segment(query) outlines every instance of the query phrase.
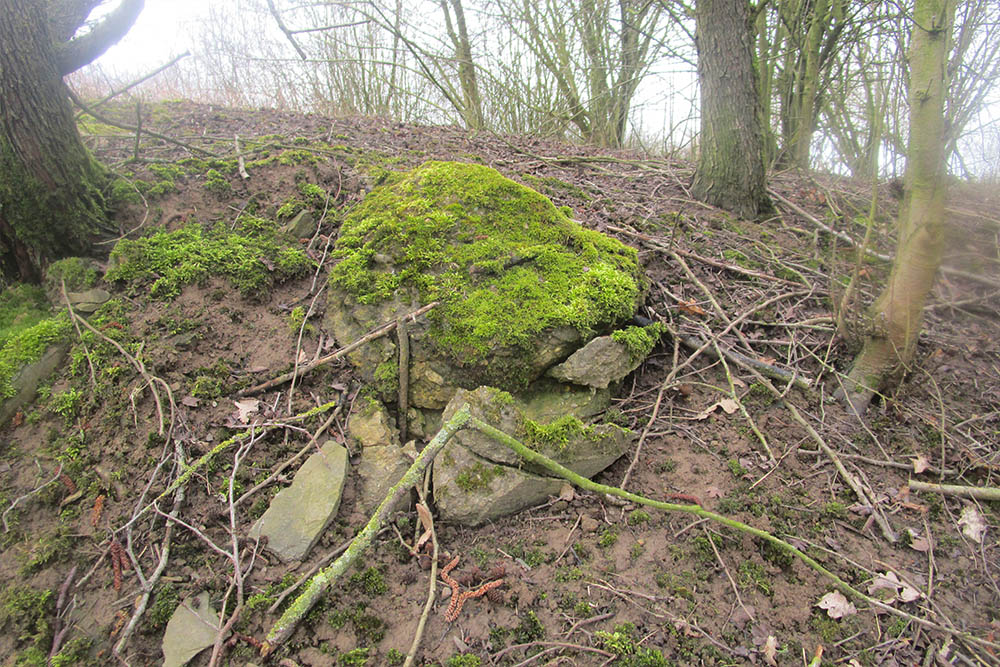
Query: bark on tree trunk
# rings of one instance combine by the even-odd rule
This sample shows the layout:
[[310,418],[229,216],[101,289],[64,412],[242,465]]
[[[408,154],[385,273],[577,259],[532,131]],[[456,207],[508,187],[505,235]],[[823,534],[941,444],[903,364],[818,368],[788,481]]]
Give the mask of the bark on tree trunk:
[[695,11],[699,82],[701,90],[701,116],[700,153],[691,193],[699,199],[748,219],[773,210],[766,190],[762,115],[753,61],[753,34],[746,0],[698,0]]
[[125,0],[81,37],[72,37],[99,0],[0,0],[0,259],[0,275],[8,279],[38,280],[40,267],[51,259],[88,252],[95,235],[106,221],[101,189],[106,181],[106,172],[92,157],[81,142],[73,117],[62,76],[90,62],[126,33],[143,7],[143,0]]
[[924,302],[935,280],[944,247],[944,205],[946,196],[944,153],[945,133],[943,113],[948,49],[954,14],[954,0],[917,0],[914,7],[910,60],[909,98],[910,114],[904,199],[898,218],[899,231],[898,248],[887,286],[868,313],[868,333],[862,351],[856,359],[843,388],[836,394],[861,414],[866,410],[874,392],[911,360],[920,331]]

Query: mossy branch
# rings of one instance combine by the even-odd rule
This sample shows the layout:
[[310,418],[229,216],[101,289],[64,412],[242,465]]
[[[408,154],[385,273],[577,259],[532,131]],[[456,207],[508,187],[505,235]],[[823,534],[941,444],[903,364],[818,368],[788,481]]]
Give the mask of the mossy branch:
[[261,650],[262,656],[268,656],[290,637],[297,625],[323,595],[332,583],[345,573],[349,568],[368,547],[385,522],[397,499],[420,482],[424,471],[436,455],[457,431],[465,427],[471,417],[469,405],[465,405],[446,423],[419,455],[402,477],[391,489],[361,532],[356,536],[349,547],[333,564],[321,571],[310,581],[305,590],[290,606],[272,627],[267,636]]
[[544,467],[555,475],[585,490],[600,494],[614,495],[629,501],[663,510],[687,513],[716,522],[737,531],[748,534],[768,542],[778,549],[795,557],[833,583],[836,588],[846,595],[882,610],[926,627],[941,631],[973,644],[994,648],[1000,648],[998,644],[975,637],[970,634],[932,622],[893,607],[865,594],[852,586],[818,562],[789,543],[765,531],[704,509],[698,505],[684,505],[653,500],[614,487],[601,484],[581,476],[543,455],[529,448],[513,437],[473,416],[468,421],[468,426],[476,429],[512,450],[526,461]]

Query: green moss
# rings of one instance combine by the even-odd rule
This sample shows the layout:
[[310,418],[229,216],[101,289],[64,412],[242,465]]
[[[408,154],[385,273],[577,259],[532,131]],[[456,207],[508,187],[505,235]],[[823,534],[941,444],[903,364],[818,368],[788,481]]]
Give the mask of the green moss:
[[298,213],[306,208],[306,204],[301,199],[295,198],[291,198],[278,208],[275,216],[280,220],[289,219],[293,217]]
[[612,332],[611,336],[613,340],[624,346],[628,352],[631,359],[635,361],[645,358],[659,341],[666,329],[662,323],[657,322],[645,327],[633,326]]
[[178,590],[174,584],[170,583],[165,583],[157,586],[154,594],[153,603],[150,605],[147,617],[150,629],[159,630],[165,628],[167,624],[177,607],[180,601]]
[[536,641],[545,637],[545,630],[543,625],[534,611],[528,610],[525,615],[520,618],[520,623],[513,631],[514,640],[518,643],[526,643]]
[[601,548],[609,548],[618,542],[618,535],[616,531],[611,528],[607,528],[602,533],[598,540],[598,546]]
[[[314,265],[301,251],[281,245],[271,230],[240,229],[241,233],[231,232],[224,224],[206,232],[195,224],[173,232],[161,230],[143,239],[121,241],[112,252],[112,259],[118,263],[106,273],[106,280],[128,282],[134,287],[148,285],[151,297],[167,301],[177,296],[185,285],[204,282],[212,275],[224,276],[245,295],[257,294],[268,289],[274,282],[304,274]],[[259,222],[257,218],[250,218],[251,224]]]
[[28,642],[35,648],[43,646],[47,649],[51,641],[51,628],[48,620],[55,600],[51,590],[39,590],[24,586],[9,586],[0,593],[0,629],[10,636],[14,636],[19,643]]
[[326,203],[328,193],[324,189],[317,185],[306,182],[299,182],[296,187],[308,205],[320,210]]
[[198,375],[190,388],[191,396],[198,398],[210,399],[215,399],[222,396],[224,392],[224,382],[218,378],[207,375]]
[[645,510],[638,509],[631,512],[628,517],[627,522],[628,526],[635,526],[646,523],[650,520],[650,516]]
[[393,359],[390,359],[378,365],[374,372],[375,388],[378,393],[384,400],[388,401],[396,397],[399,390],[399,373],[398,362]]
[[525,443],[537,450],[560,450],[566,447],[570,440],[581,436],[590,437],[594,431],[592,427],[585,424],[573,415],[566,415],[546,425],[541,424],[529,419],[524,419],[522,424],[525,434]]
[[382,573],[377,567],[369,567],[362,571],[355,573],[350,577],[349,582],[352,586],[365,593],[371,596],[379,595],[386,592],[388,588]]
[[770,598],[773,594],[773,587],[763,566],[753,561],[743,561],[738,568],[738,580],[741,587],[748,589],[757,589]]
[[473,654],[467,653],[465,654],[455,654],[448,659],[445,664],[446,667],[479,667],[482,663],[480,658]]
[[217,170],[213,169],[209,169],[206,173],[206,178],[204,186],[207,191],[215,195],[218,200],[227,200],[232,194],[232,186],[227,178]]
[[97,270],[90,261],[77,257],[72,257],[60,260],[50,265],[46,271],[46,283],[52,286],[53,290],[58,294],[63,282],[68,292],[87,290],[95,286],[99,278]]
[[[17,393],[12,383],[14,377],[25,364],[32,363],[40,359],[49,345],[65,339],[72,327],[68,314],[64,311],[53,317],[39,320],[35,320],[37,314],[27,310],[23,319],[14,318],[6,328],[0,320],[0,399],[12,397]],[[22,325],[34,321],[29,327]]]
[[330,273],[330,283],[365,305],[391,300],[397,293],[416,293],[423,304],[437,299],[443,304],[430,313],[430,339],[444,353],[462,361],[468,367],[483,365],[479,381],[506,389],[520,389],[530,378],[508,360],[502,367],[489,365],[497,346],[530,349],[542,330],[569,325],[586,337],[632,315],[643,285],[634,250],[602,234],[582,228],[537,192],[507,179],[486,166],[455,163],[429,162],[373,190],[345,219],[334,253],[339,262]]
[[455,478],[456,485],[462,490],[466,492],[489,490],[492,481],[505,473],[503,467],[499,465],[488,466],[478,461],[476,463],[463,469]]

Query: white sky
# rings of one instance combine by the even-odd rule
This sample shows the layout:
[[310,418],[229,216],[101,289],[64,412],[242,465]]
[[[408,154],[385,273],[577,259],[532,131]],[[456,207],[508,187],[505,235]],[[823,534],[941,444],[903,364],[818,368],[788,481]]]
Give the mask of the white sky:
[[[210,3],[231,2],[235,0],[146,0],[144,8],[133,27],[123,39],[99,58],[96,62],[109,70],[144,73],[167,62],[173,57],[189,50],[194,54],[196,50],[194,40],[197,24],[206,13]],[[116,7],[118,3],[110,3],[109,9]]]

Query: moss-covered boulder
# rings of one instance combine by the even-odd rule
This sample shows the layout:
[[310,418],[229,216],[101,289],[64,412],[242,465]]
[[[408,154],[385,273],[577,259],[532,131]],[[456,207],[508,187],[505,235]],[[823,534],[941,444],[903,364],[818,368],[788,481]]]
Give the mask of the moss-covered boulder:
[[[518,392],[585,342],[633,315],[644,286],[634,250],[600,233],[584,229],[547,198],[483,165],[430,161],[375,188],[345,219],[334,251],[338,263],[331,272],[327,324],[341,345],[354,341],[370,329],[432,301],[441,301],[425,320],[410,327],[411,353],[409,396],[414,406],[441,409],[459,387],[491,386]],[[356,351],[350,358],[368,381],[375,382],[388,400],[398,390],[395,343],[385,337]]]

